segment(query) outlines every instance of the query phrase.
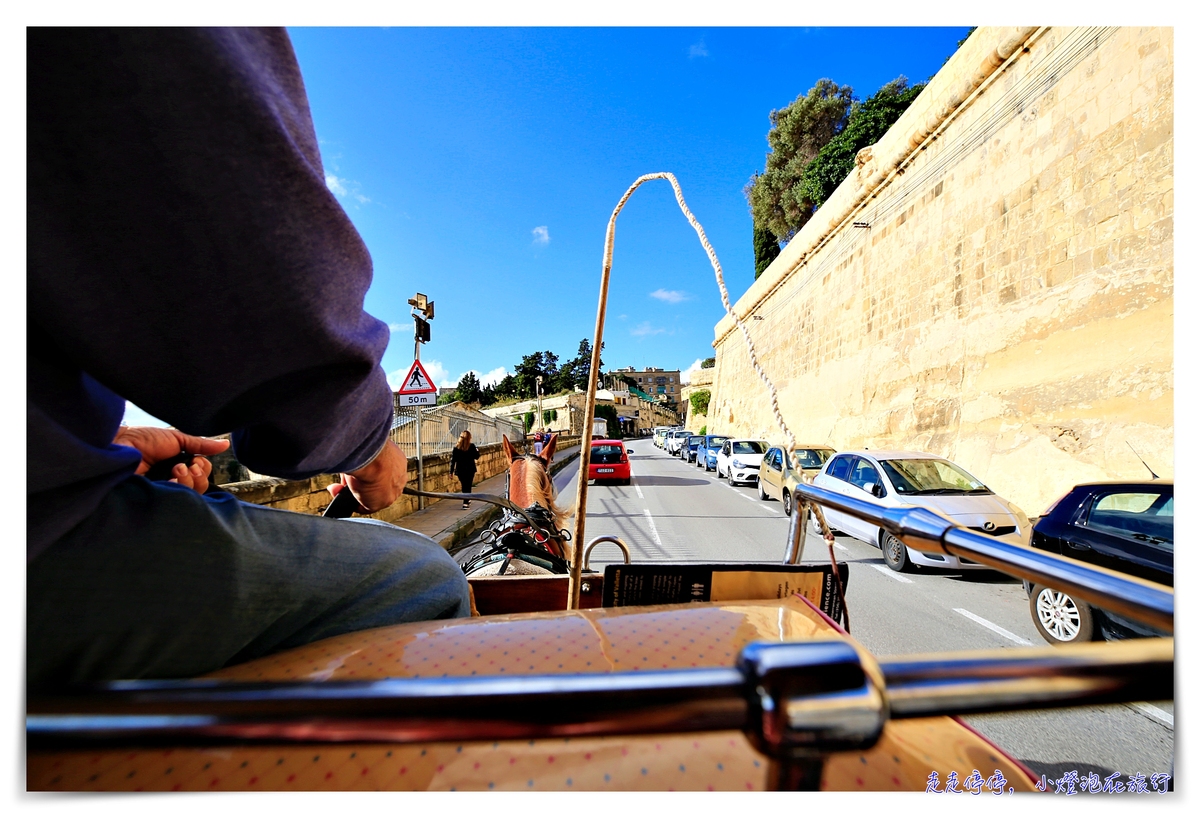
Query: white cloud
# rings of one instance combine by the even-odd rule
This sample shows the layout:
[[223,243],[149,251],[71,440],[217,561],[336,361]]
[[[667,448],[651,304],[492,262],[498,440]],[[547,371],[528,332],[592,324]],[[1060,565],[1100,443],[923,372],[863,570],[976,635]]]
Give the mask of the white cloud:
[[704,39],[702,37],[699,42],[690,46],[689,51],[689,59],[699,57],[705,57],[709,56]]
[[342,180],[336,176],[331,174],[326,174],[325,181],[327,188],[337,196],[342,197],[349,195],[348,191],[345,186]]
[[636,337],[645,337],[660,334],[664,334],[666,330],[660,327],[653,327],[648,321],[644,321],[636,327],[630,330],[630,334]]
[[701,359],[696,359],[687,369],[681,372],[680,377],[680,382],[683,384],[689,384],[690,382],[692,373],[700,369],[701,369]]
[[648,294],[653,298],[672,304],[675,304],[692,298],[691,295],[683,291],[668,290],[660,288]]
[[343,199],[349,197],[354,199],[363,204],[370,203],[371,199],[363,194],[361,192],[359,183],[327,173],[325,177],[326,187],[338,197]]
[[541,246],[547,246],[550,242],[550,238],[548,230],[548,226],[539,226],[532,229],[533,240],[533,244]]
[[504,366],[500,366],[486,373],[476,373],[482,386],[492,385],[496,384],[509,374]]
[[410,321],[409,323],[389,323],[388,325],[390,332],[399,332],[408,329],[412,329],[413,325]]

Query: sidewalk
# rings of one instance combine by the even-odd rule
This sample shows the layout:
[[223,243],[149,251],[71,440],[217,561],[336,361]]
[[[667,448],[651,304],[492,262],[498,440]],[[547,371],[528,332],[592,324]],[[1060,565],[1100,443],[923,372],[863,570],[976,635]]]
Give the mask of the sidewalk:
[[[463,510],[458,500],[431,500],[427,498],[427,505],[425,509],[403,517],[394,523],[399,527],[425,534],[447,549],[468,539],[499,516],[501,511],[498,506],[477,500],[472,502],[470,509]],[[473,486],[473,493],[490,494],[504,497],[506,476],[506,471]],[[550,467],[551,474],[555,474],[579,456],[580,446],[576,446],[557,453]],[[416,475],[410,473],[410,483],[415,487]]]

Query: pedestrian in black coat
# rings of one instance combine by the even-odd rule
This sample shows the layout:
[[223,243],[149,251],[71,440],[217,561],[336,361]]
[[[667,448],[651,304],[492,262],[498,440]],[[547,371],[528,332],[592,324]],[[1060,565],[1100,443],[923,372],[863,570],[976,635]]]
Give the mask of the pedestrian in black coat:
[[[471,432],[464,430],[452,452],[451,465],[451,473],[459,478],[462,488],[462,493],[467,494],[471,493],[474,479],[477,468],[476,462],[480,455],[478,449],[471,441]],[[463,500],[462,509],[469,509],[469,500]]]

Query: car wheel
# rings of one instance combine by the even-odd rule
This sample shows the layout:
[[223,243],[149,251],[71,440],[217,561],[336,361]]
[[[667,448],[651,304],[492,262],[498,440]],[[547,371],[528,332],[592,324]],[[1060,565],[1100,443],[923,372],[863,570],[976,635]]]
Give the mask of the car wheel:
[[782,493],[782,503],[785,516],[790,517],[792,513],[791,496],[785,488]]
[[762,483],[760,478],[757,485],[758,492],[758,496],[760,501],[764,501],[770,499],[764,490]]
[[1034,585],[1029,598],[1030,609],[1035,626],[1043,638],[1050,644],[1073,644],[1093,641],[1096,637],[1091,608],[1085,603],[1078,603],[1068,594],[1040,585]]
[[899,539],[890,533],[885,532],[881,533],[881,548],[885,562],[890,569],[899,573],[903,573],[911,570],[913,566],[907,552],[907,546]]

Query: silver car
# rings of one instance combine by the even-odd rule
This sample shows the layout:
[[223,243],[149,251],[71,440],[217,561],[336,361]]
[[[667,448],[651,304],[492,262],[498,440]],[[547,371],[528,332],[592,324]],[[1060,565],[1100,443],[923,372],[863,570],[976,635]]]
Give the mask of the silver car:
[[[997,495],[956,464],[932,454],[902,451],[853,451],[839,453],[828,461],[813,480],[815,486],[852,497],[893,507],[916,506],[932,510],[965,527],[990,535],[1027,543],[1031,532],[1030,520],[1020,508]],[[897,538],[878,527],[827,507],[824,513],[829,526],[866,543],[880,547],[887,566],[898,573],[919,566],[958,570],[983,569],[982,565],[950,555],[925,554],[911,550]]]

